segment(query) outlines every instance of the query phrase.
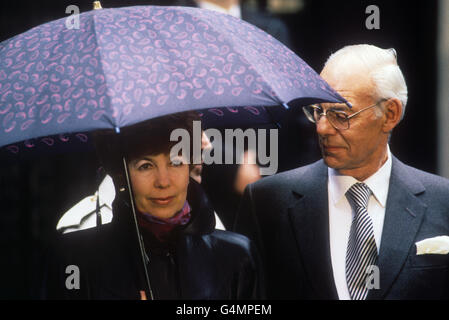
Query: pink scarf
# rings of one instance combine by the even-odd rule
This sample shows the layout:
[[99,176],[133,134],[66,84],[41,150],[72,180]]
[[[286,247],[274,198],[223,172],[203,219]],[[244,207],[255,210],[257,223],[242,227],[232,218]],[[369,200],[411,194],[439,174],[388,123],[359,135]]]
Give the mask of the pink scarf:
[[191,209],[187,201],[185,201],[183,208],[174,215],[173,217],[165,219],[163,218],[158,218],[146,213],[142,213],[138,214],[138,222],[141,227],[146,230],[150,232],[160,241],[165,241],[170,232],[176,227],[178,226],[187,224],[190,220],[191,216]]

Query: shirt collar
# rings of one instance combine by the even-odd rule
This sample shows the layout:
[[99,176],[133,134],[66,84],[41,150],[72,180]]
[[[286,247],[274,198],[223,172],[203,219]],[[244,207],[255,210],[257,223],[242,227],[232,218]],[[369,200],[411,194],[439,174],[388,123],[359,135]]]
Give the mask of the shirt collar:
[[[387,199],[389,182],[391,173],[392,163],[391,153],[388,144],[387,147],[387,161],[383,164],[381,168],[363,182],[370,188],[376,199],[382,207],[385,207]],[[354,177],[339,174],[336,169],[328,168],[329,184],[330,193],[334,204],[336,204],[341,200],[352,185],[358,182]]]
[[197,2],[198,6],[203,9],[207,9],[223,13],[229,14],[237,18],[241,18],[241,12],[240,5],[236,4],[232,6],[228,9],[226,9],[222,7],[212,3],[205,1],[200,1],[202,0],[198,1]]

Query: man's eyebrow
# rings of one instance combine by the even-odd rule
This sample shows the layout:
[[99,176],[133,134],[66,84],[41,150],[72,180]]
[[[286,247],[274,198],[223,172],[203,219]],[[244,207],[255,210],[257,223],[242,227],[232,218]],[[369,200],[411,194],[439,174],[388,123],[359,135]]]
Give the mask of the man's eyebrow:
[[330,109],[340,111],[345,111],[350,112],[350,110],[347,105],[332,105],[327,109]]
[[[331,105],[326,109],[330,109],[339,111],[343,111],[350,112],[350,110],[347,105]],[[322,104],[320,107],[323,109],[323,108]]]

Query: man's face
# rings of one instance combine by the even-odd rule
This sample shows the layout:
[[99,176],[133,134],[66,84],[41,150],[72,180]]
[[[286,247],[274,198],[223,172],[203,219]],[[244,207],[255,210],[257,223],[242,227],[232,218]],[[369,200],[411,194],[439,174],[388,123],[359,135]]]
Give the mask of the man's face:
[[189,166],[185,162],[174,162],[170,161],[170,155],[162,153],[157,155],[146,155],[133,159],[129,163],[129,170],[136,206],[139,212],[147,213],[159,218],[170,218],[177,212],[182,209],[187,197],[187,189],[189,182]]
[[[321,117],[316,126],[320,146],[324,161],[328,166],[337,170],[342,174],[346,175],[350,175],[361,181],[364,180],[377,171],[386,159],[386,146],[388,139],[388,134],[383,133],[382,126],[385,119],[381,107],[374,107],[362,112],[349,120],[350,124],[350,128],[346,130],[337,130],[330,124],[326,117]],[[346,105],[325,103],[321,105],[324,111],[330,108],[337,108],[344,111],[349,115],[378,102],[373,99],[372,85],[366,75],[345,75],[337,74],[325,68],[321,75],[336,91],[352,104],[353,108],[349,109]]]

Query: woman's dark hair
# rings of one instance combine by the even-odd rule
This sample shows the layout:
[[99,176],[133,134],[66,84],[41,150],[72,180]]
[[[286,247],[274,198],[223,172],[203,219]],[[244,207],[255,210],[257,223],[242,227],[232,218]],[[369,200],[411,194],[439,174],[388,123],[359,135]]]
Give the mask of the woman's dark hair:
[[189,111],[148,120],[128,127],[121,128],[120,133],[110,130],[97,131],[93,135],[94,142],[99,160],[106,172],[112,176],[114,180],[123,174],[123,157],[125,157],[128,161],[145,154],[152,155],[163,153],[169,153],[171,149],[179,141],[170,141],[170,136],[173,130],[178,129],[183,129],[187,130],[190,136],[190,150],[193,150],[193,121],[201,119],[195,111]]

